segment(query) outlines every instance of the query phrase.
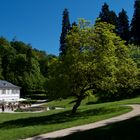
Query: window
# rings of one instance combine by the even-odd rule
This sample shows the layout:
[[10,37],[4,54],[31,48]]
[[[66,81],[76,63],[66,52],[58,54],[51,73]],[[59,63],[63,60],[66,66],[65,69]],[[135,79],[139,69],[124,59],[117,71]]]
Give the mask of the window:
[[19,90],[16,90],[16,93],[19,94]]
[[12,90],[12,94],[15,94],[15,90]]
[[18,92],[18,90],[12,90],[12,94],[17,94]]
[[7,90],[7,94],[10,94],[10,90]]
[[6,94],[6,90],[4,88],[2,91],[2,94]]

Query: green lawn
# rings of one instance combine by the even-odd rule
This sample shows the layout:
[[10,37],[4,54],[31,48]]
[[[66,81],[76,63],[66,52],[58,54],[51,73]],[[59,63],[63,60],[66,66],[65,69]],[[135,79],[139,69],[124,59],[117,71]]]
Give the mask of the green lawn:
[[[53,106],[62,107],[66,108],[64,107],[72,107],[74,104],[75,99],[71,97],[71,98],[60,100],[59,99],[57,100],[51,101],[49,102],[45,105],[43,106],[48,106],[52,107]],[[85,105],[89,102],[94,102],[94,104],[97,100],[94,96],[92,97],[88,97],[82,101],[81,105]]]
[[86,105],[86,103],[90,100],[88,99],[84,100],[82,104],[78,110],[77,114],[72,116],[70,114],[71,108],[73,104],[71,103],[73,100],[71,97],[70,99],[59,101],[53,101],[47,104],[48,106],[52,105],[53,106],[62,106],[66,108],[63,110],[52,110],[47,112],[37,113],[13,113],[15,114],[0,113],[0,140],[9,140],[7,139],[13,140],[20,139],[48,132],[73,126],[85,124],[101,120],[127,112],[131,110],[131,108],[127,107],[120,106],[120,105],[132,103],[140,103],[140,98],[139,98],[117,102],[104,103],[100,104]]

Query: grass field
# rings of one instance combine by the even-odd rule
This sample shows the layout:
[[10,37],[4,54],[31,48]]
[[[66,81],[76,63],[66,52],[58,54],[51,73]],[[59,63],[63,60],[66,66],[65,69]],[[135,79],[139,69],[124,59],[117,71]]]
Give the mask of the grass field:
[[0,114],[0,140],[13,140],[25,138],[29,137],[48,132],[60,129],[71,127],[73,126],[85,124],[97,121],[112,117],[118,115],[122,114],[131,110],[131,108],[127,107],[120,106],[120,105],[134,103],[140,103],[140,98],[137,98],[129,100],[125,100],[117,102],[104,103],[100,104],[86,105],[87,102],[89,102],[89,99],[84,100],[82,104],[78,110],[77,114],[72,116],[70,114],[71,108],[73,105],[72,101],[74,100],[71,97],[70,99],[59,101],[53,101],[48,103],[47,106],[58,106],[65,107],[65,109],[61,110],[53,110],[45,112],[39,113],[15,113],[11,114],[3,113]]

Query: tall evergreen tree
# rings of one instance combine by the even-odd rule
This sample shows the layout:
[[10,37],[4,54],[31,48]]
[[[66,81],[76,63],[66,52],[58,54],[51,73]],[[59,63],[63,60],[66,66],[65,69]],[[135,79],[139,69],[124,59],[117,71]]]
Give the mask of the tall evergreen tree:
[[59,52],[60,50],[60,55],[62,55],[66,53],[66,43],[65,39],[68,31],[70,30],[70,26],[69,13],[67,9],[64,9],[63,13],[62,28],[62,32],[60,38],[60,47]]
[[114,11],[110,11],[109,8],[108,4],[107,3],[103,3],[105,4],[103,5],[100,13],[98,18],[100,19],[97,21],[106,22],[112,24],[116,26],[117,26],[118,22],[117,16],[115,12]]
[[105,4],[103,5],[101,11],[99,15],[99,21],[104,22],[108,22],[109,21],[109,17],[110,13],[108,4],[107,3],[103,3]]
[[134,44],[140,45],[140,0],[135,0],[134,8],[134,12],[131,24],[131,39]]
[[107,21],[111,24],[115,25],[116,29],[118,25],[118,18],[115,12],[114,11],[110,11],[109,17],[109,21]]
[[118,25],[117,32],[120,37],[121,37],[124,41],[125,39],[127,44],[130,38],[129,23],[128,17],[125,10],[123,8],[122,10],[119,14],[118,19]]

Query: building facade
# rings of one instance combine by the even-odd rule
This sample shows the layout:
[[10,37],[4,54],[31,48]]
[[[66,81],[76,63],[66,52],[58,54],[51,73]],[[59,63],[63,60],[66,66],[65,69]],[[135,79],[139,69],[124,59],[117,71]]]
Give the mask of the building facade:
[[17,86],[12,84],[12,83],[2,80],[0,80],[0,102],[11,102],[14,101],[12,102],[17,101],[20,99],[20,87]]

